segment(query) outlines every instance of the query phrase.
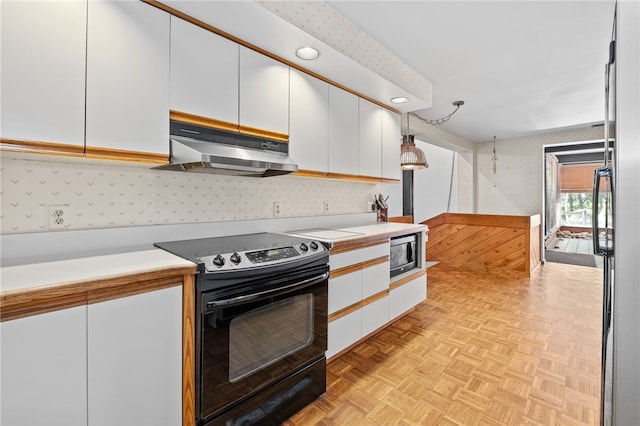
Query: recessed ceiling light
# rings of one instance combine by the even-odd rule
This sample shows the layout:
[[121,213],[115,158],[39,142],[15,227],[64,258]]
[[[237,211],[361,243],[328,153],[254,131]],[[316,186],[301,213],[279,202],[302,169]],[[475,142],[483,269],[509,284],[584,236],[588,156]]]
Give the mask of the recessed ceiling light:
[[408,102],[409,99],[405,97],[393,97],[395,98],[391,98],[390,101],[395,104],[398,104]]
[[306,46],[304,47],[298,48],[296,51],[296,56],[301,59],[306,60],[313,60],[319,57],[319,51],[312,47]]

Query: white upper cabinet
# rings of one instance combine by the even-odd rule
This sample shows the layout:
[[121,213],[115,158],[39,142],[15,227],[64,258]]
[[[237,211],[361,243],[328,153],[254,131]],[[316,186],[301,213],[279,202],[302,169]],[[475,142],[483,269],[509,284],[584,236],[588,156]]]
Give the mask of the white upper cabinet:
[[11,320],[0,323],[2,378],[0,396],[0,424],[5,425],[62,426],[87,425],[87,309],[85,305],[68,309]]
[[289,142],[289,155],[298,165],[299,169],[328,172],[329,112],[329,85],[325,82],[296,70],[292,69],[290,73],[290,119]]
[[170,106],[172,110],[193,114],[238,125],[238,99],[239,45],[204,29],[176,17],[171,17],[170,90]]
[[167,13],[142,2],[116,1],[89,1],[88,6],[86,146],[164,154],[168,154],[169,116],[169,69],[170,19]]
[[359,98],[359,133],[358,137],[359,159],[359,175],[364,176],[381,178],[382,174],[382,156],[381,133],[382,129],[381,118],[381,107],[378,106],[367,100]]
[[400,167],[400,150],[402,135],[401,137],[400,115],[384,109],[381,110],[382,120],[382,177],[388,179],[400,180],[402,175]]
[[244,47],[240,47],[239,116],[240,125],[279,133],[284,135],[288,134],[289,128],[289,67],[271,58]]
[[328,168],[330,173],[358,175],[358,97],[353,94],[334,86],[329,85],[329,159]]
[[2,93],[1,100],[1,136],[5,138],[52,142],[84,146],[85,51],[86,45],[86,2],[57,2],[3,1],[1,17],[1,61],[2,65],[1,80]]

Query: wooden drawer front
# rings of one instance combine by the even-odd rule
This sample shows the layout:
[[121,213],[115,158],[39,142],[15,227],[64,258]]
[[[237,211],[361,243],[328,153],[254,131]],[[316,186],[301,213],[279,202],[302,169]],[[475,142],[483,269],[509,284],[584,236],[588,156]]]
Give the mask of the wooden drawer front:
[[427,291],[426,286],[426,275],[425,275],[408,282],[390,291],[389,308],[389,318],[392,319],[404,313],[422,301],[426,299],[426,295]]
[[369,334],[385,325],[389,319],[389,296],[386,296],[372,303],[366,305],[361,309],[362,313],[362,336],[366,336]]
[[328,302],[328,313],[332,314],[346,307],[361,301],[362,271],[355,271],[355,272],[329,279]]
[[362,299],[364,299],[385,290],[389,288],[389,262],[385,262],[380,264],[365,268],[362,271]]
[[389,242],[377,245],[341,253],[330,256],[330,269],[334,270],[369,260],[386,256],[389,256]]
[[326,353],[326,357],[329,358],[357,341],[361,338],[362,318],[361,310],[357,310],[328,323],[328,349]]

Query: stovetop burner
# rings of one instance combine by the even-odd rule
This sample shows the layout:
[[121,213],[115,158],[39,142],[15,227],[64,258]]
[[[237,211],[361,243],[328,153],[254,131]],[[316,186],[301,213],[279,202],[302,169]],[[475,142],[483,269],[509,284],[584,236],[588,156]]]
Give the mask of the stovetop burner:
[[154,245],[202,266],[206,272],[211,273],[247,270],[252,268],[283,264],[322,255],[327,256],[327,248],[318,241],[288,235],[268,233],[259,233],[234,236],[206,238],[158,243]]

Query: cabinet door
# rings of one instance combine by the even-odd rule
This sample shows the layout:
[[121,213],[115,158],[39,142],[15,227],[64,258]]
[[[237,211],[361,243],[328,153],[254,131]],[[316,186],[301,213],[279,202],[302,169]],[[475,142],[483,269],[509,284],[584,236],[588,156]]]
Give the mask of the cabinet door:
[[169,14],[142,2],[116,1],[89,1],[88,6],[86,146],[165,154],[169,152],[169,55],[170,35]]
[[17,319],[0,323],[1,349],[1,414],[0,423],[4,425],[87,425],[87,365],[86,350],[87,346],[86,305],[39,315]]
[[171,17],[170,102],[171,109],[236,124],[238,123],[238,69],[239,45],[190,23],[176,17]]
[[358,97],[355,95],[334,86],[329,86],[329,158],[328,167],[330,173],[358,175]]
[[359,130],[358,141],[359,175],[373,177],[382,177],[382,156],[381,133],[382,126],[381,119],[381,107],[378,106],[360,97],[359,102]]
[[364,337],[387,324],[389,320],[389,296],[386,296],[362,307],[362,336]]
[[381,108],[382,126],[382,177],[388,179],[400,180],[402,175],[400,167],[400,150],[402,139],[400,121],[400,115]]
[[290,120],[289,143],[289,155],[298,165],[299,169],[318,171],[328,172],[328,142],[329,138],[328,97],[329,85],[325,82],[293,69],[290,72]]
[[389,308],[389,318],[394,319],[407,311],[426,299],[427,288],[426,287],[426,276],[422,276],[390,291]]
[[239,113],[239,121],[241,126],[248,126],[254,128],[288,134],[289,128],[289,67],[266,56],[241,46],[240,50]]
[[328,358],[336,354],[359,340],[362,336],[361,327],[362,329],[362,317],[361,310],[357,310],[328,323],[328,348],[325,356]]
[[390,265],[388,261],[380,264],[368,267],[362,270],[362,299],[366,298],[379,293],[389,288],[390,272]]
[[357,271],[337,277],[329,279],[328,300],[328,313],[332,314],[352,304],[360,302],[361,298],[362,276],[362,271]]
[[88,412],[89,425],[181,425],[182,317],[182,289],[178,286],[160,290],[94,304],[88,305],[88,393],[89,397]]
[[42,141],[84,146],[85,51],[86,47],[86,2],[54,2],[2,1],[1,36],[2,41],[1,58],[2,65],[1,80],[2,93],[1,100],[1,136],[5,138]]

